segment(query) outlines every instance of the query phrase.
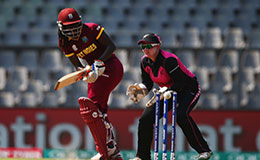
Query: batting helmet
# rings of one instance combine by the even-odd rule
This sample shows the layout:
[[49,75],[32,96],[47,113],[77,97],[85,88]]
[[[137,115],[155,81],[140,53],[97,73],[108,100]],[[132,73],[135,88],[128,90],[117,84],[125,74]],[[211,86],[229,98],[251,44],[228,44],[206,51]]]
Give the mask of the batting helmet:
[[62,34],[73,39],[76,38],[78,38],[81,32],[82,26],[81,16],[79,15],[75,9],[71,8],[64,8],[66,9],[61,10],[58,16],[58,22],[57,20],[59,30],[60,30]]

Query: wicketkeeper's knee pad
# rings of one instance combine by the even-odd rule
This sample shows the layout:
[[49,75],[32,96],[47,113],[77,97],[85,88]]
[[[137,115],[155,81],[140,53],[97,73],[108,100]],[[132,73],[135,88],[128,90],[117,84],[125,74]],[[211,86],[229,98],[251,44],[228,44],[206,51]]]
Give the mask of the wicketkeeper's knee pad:
[[80,113],[84,121],[85,121],[89,128],[91,132],[95,142],[97,151],[100,153],[102,158],[106,160],[107,158],[108,160],[107,145],[107,134],[108,136],[110,131],[110,127],[109,125],[105,120],[104,115],[99,111],[97,107],[93,102],[92,100],[86,97],[80,97],[78,100],[78,101],[80,105]]

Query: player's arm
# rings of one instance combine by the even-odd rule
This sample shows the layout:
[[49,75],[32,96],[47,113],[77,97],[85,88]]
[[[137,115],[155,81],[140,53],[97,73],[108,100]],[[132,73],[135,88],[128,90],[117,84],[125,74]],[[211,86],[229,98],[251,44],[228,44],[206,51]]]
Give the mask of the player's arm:
[[183,87],[184,89],[185,82],[184,84],[185,80],[185,73],[181,70],[179,65],[176,59],[172,57],[165,59],[165,64],[164,66],[167,72],[172,79],[173,79],[174,83],[170,88],[175,91],[178,91],[182,89]]
[[75,53],[74,55],[73,55],[69,57],[68,57],[70,61],[74,66],[76,69],[76,70],[80,70],[80,69],[84,68],[84,67],[76,55]]
[[85,69],[83,70],[87,70],[81,75],[82,78],[81,79],[86,82],[89,83],[93,83],[97,80],[98,76],[98,73],[94,70],[93,69],[91,66],[87,65],[88,66],[83,66],[81,62],[80,62],[78,58],[75,54],[73,55],[69,57],[68,57],[71,62],[75,67],[77,71]]
[[147,74],[143,68],[142,63],[141,64],[141,69],[142,75],[141,73],[142,79],[142,83],[136,83],[128,86],[127,90],[126,95],[128,95],[130,100],[136,103],[140,102],[142,99],[142,98],[146,96],[151,89],[153,85],[153,83],[151,79],[150,78],[149,74]]
[[106,48],[102,55],[101,55],[98,59],[105,62],[107,60],[111,57],[113,52],[115,51],[116,47],[112,40],[111,39],[106,33],[105,31],[100,31],[103,32],[99,34],[101,34],[100,37],[96,37],[99,39],[97,39],[102,45],[106,46]]
[[99,76],[103,75],[103,74],[105,70],[105,64],[104,62],[109,59],[112,55],[116,48],[113,42],[110,38],[105,32],[103,27],[98,26],[96,29],[99,31],[96,37],[96,40],[105,47],[105,49],[101,56],[97,59],[95,59],[93,64],[92,66],[93,70],[95,70],[98,75]]
[[152,89],[153,85],[153,81],[151,80],[150,76],[145,70],[141,62],[141,74],[142,82],[146,87],[148,91],[148,92]]

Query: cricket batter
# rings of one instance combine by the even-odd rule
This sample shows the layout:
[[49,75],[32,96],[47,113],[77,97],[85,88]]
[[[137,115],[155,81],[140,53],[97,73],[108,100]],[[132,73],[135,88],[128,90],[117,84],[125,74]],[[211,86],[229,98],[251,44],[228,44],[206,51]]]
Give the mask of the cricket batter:
[[[201,160],[209,159],[213,155],[207,143],[204,139],[198,127],[190,115],[190,113],[198,101],[200,94],[200,87],[195,75],[186,68],[177,56],[160,48],[161,44],[161,41],[159,36],[153,33],[149,33],[144,35],[142,39],[138,43],[141,47],[142,51],[144,55],[141,60],[141,69],[142,83],[137,83],[128,87],[127,95],[130,96],[130,101],[139,102],[152,88],[154,82],[161,88],[166,87],[177,92],[177,123],[182,130],[192,148],[194,148],[199,154],[197,158]],[[153,126],[155,122],[155,103],[151,106],[145,108],[142,115],[139,120],[138,131],[138,147],[135,160],[151,160],[150,151],[153,138]],[[160,111],[160,119],[163,115],[163,100],[161,100]],[[169,106],[172,106],[172,101],[170,101]],[[173,108],[169,107],[169,111]],[[129,89],[135,87],[135,89]]]
[[103,27],[94,23],[83,23],[80,16],[74,8],[66,8],[61,10],[58,16],[58,25],[59,45],[66,57],[68,57],[77,70],[85,68],[84,67],[78,58],[80,58],[86,61],[90,65],[92,65],[93,70],[86,75],[82,80],[88,83],[88,97],[80,97],[78,100],[80,107],[80,113],[84,121],[88,126],[94,138],[98,154],[90,159],[95,160],[122,160],[120,152],[113,135],[112,130],[112,126],[108,119],[107,114],[108,106],[107,104],[110,93],[118,84],[121,80],[123,75],[123,67],[121,63],[114,53],[116,48],[109,36],[105,32]]

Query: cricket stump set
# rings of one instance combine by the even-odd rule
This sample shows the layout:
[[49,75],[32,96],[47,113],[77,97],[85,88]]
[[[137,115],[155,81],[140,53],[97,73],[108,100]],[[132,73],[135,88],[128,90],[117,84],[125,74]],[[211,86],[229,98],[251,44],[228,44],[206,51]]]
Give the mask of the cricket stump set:
[[[171,133],[171,149],[170,160],[175,160],[175,147],[176,125],[176,113],[177,97],[177,93],[173,91],[166,91],[163,96],[164,96],[163,101],[164,101],[163,106],[163,137],[162,142],[163,140],[162,153],[162,158],[163,160],[167,160],[167,129],[168,119],[167,121],[168,105],[169,102],[172,98],[172,114]],[[154,160],[158,160],[159,158],[159,128],[160,105],[160,93],[158,92],[156,93],[155,112],[155,118],[154,137]]]

